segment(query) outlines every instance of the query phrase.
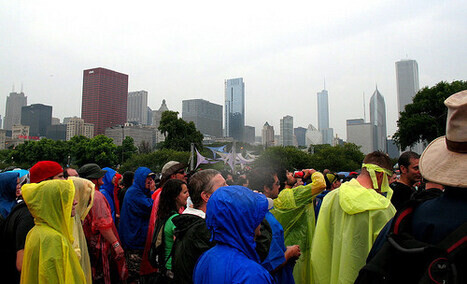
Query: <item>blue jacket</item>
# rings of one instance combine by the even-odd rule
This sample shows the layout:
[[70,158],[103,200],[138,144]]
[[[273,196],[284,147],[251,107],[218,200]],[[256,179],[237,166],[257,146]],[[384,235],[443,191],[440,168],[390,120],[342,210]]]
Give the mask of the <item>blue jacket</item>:
[[206,220],[207,227],[211,232],[213,240],[217,242],[216,246],[207,251],[201,256],[196,265],[193,276],[194,283],[201,283],[205,284],[218,283],[274,283],[273,279],[267,270],[262,267],[259,263],[259,257],[255,250],[254,232],[263,219],[268,211],[268,202],[265,196],[254,192],[244,187],[238,186],[228,186],[217,189],[212,195],[207,203]]
[[[270,272],[272,271],[280,265],[286,260],[284,255],[286,248],[284,242],[284,233],[282,225],[279,223],[272,213],[267,212],[265,218],[269,224],[271,228],[272,232],[272,240],[270,245],[269,252],[266,259],[260,264]],[[273,276],[276,283],[289,283],[294,284],[293,271],[293,265],[290,261],[280,270]]]
[[139,167],[135,172],[134,177],[134,181],[131,187],[127,190],[120,214],[119,235],[125,249],[131,249],[142,250],[144,249],[146,237],[148,229],[148,225],[153,204],[153,201],[150,194],[150,189],[145,189],[145,182],[147,177],[152,171],[145,167]]
[[0,214],[4,219],[8,216],[11,211],[12,207],[16,204],[16,193],[17,179],[20,175],[16,172],[7,172],[3,173],[0,173]]
[[114,184],[112,184],[112,180],[116,173],[116,171],[110,168],[106,167],[102,169],[107,171],[103,179],[104,184],[99,188],[100,192],[105,196],[110,206],[111,211],[113,220],[115,224],[115,205],[113,195],[114,197]]

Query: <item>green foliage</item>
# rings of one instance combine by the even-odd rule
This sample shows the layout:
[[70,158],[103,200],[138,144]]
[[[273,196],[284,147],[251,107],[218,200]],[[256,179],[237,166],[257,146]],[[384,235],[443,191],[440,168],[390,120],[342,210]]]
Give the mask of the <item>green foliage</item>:
[[202,143],[203,137],[202,133],[197,130],[193,122],[185,122],[182,118],[178,118],[178,112],[170,111],[166,111],[162,113],[161,118],[159,129],[162,133],[166,135],[166,140],[159,146],[166,149],[172,149],[178,151],[189,151],[193,142],[198,149],[202,149]]
[[117,146],[116,149],[115,153],[120,164],[122,164],[134,155],[138,153],[138,149],[134,144],[134,139],[127,135],[123,141],[121,146]]
[[178,161],[184,163],[188,163],[190,152],[183,152],[177,151],[170,149],[162,149],[151,153],[145,154],[137,154],[133,155],[131,159],[127,160],[120,168],[120,172],[131,171],[135,171],[139,167],[145,166],[149,168],[155,172],[160,172],[164,164],[171,160]]
[[55,161],[62,164],[66,163],[69,150],[69,145],[64,141],[56,141],[49,139],[42,139],[38,141],[25,141],[25,143],[18,145],[15,149],[10,151],[11,163],[18,165],[20,164],[24,167],[29,167],[41,160],[48,160]]
[[313,155],[312,156],[313,164],[314,168],[321,171],[325,169],[328,169],[333,172],[346,171],[352,171],[360,169],[364,156],[364,154],[360,151],[360,147],[352,143],[345,143],[343,146],[339,145],[335,146],[325,145],[320,147],[316,147]]
[[426,141],[430,142],[440,136],[445,135],[446,125],[447,109],[443,101],[453,94],[467,89],[467,81],[453,81],[452,83],[442,82],[431,88],[426,87],[419,91],[414,98],[412,104],[406,105],[405,110],[400,113],[400,117],[397,123],[398,129],[394,135],[394,139],[397,145],[402,149],[411,146],[419,141]]
[[254,163],[254,167],[271,167],[277,169],[285,169],[290,170],[312,168],[312,160],[311,155],[296,148],[291,146],[284,147],[282,146],[268,147],[257,159]]

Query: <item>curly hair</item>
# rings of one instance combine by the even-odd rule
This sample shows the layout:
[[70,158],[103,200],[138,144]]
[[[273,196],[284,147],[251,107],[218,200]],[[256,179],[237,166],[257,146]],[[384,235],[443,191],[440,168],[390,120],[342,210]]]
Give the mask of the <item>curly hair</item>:
[[157,215],[157,220],[167,220],[174,212],[178,213],[178,209],[176,203],[176,199],[182,190],[182,185],[186,184],[184,181],[176,179],[169,179],[164,185],[160,194],[160,198],[158,206]]

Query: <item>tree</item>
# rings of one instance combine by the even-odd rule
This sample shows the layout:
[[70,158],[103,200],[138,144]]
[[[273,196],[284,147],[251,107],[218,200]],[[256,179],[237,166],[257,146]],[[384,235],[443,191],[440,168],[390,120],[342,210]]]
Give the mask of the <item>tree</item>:
[[167,162],[172,160],[177,161],[184,163],[188,162],[190,156],[190,152],[183,152],[177,151],[170,149],[163,149],[151,153],[145,154],[137,154],[133,155],[131,159],[127,160],[120,168],[120,172],[131,171],[135,171],[139,167],[143,166],[151,169],[155,172],[161,172],[162,168]]
[[442,82],[431,88],[425,87],[416,94],[411,104],[406,105],[405,110],[400,113],[400,117],[397,123],[398,129],[393,138],[398,146],[402,149],[409,147],[420,141],[426,141],[430,142],[436,138],[445,134],[446,127],[447,109],[443,101],[453,94],[467,89],[467,81],[453,81],[452,83]]
[[178,151],[189,151],[193,142],[198,149],[202,149],[202,143],[203,137],[202,133],[197,130],[193,122],[187,122],[180,118],[178,118],[178,112],[170,111],[166,111],[162,113],[161,118],[159,129],[162,133],[166,135],[166,138],[164,142],[162,142],[162,148],[171,149]]
[[123,141],[121,146],[117,146],[116,149],[115,153],[117,157],[117,160],[122,164],[127,160],[133,156],[134,154],[138,153],[138,149],[134,144],[134,139],[127,135]]
[[49,139],[45,138],[38,141],[26,141],[23,143],[18,145],[11,153],[11,159],[14,164],[21,164],[24,168],[24,166],[29,167],[39,161],[44,160],[48,160],[55,161],[61,164],[66,164],[67,158],[69,151],[69,145],[64,141],[56,141]]
[[73,137],[70,141],[70,146],[71,152],[73,159],[73,163],[80,167],[85,164],[90,163],[96,163],[102,167],[109,166],[111,167],[117,164],[118,159],[115,153],[116,151],[116,145],[114,144],[112,139],[107,137],[103,135],[99,135],[91,139],[87,138],[83,136],[77,136]]
[[284,147],[282,146],[268,147],[255,161],[253,165],[256,167],[271,167],[277,169],[285,169],[290,170],[312,168],[312,162],[311,155],[296,148],[291,146]]
[[364,154],[360,151],[360,147],[352,143],[346,143],[342,146],[340,145],[332,146],[328,145],[323,147],[317,147],[317,148],[312,156],[313,165],[315,169],[321,170],[328,169],[334,172],[345,171],[353,171],[359,169],[364,158]]

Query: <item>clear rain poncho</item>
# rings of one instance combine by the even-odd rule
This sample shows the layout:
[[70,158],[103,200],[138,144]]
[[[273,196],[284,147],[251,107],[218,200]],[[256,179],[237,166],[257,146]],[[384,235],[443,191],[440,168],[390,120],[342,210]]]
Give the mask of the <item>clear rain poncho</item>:
[[321,173],[315,172],[312,176],[312,183],[304,186],[299,186],[294,188],[282,190],[278,197],[274,201],[274,207],[271,212],[281,224],[284,230],[285,245],[289,246],[298,244],[300,247],[301,255],[295,265],[293,272],[295,283],[311,283],[312,278],[311,269],[311,248],[313,236],[315,228],[315,220],[313,200],[316,196],[326,188],[324,177]]
[[312,263],[314,283],[354,283],[359,271],[364,265],[369,252],[380,231],[394,215],[396,210],[389,200],[392,192],[387,183],[387,170],[371,164],[364,164],[363,167],[368,169],[373,185],[377,184],[375,171],[385,173],[380,194],[376,190],[365,188],[355,179],[345,183],[339,188],[328,193],[323,201],[317,222],[312,248]]
[[73,220],[71,214],[75,192],[74,186],[72,180],[52,180],[39,183],[27,184],[22,187],[22,194],[25,202],[31,214],[34,218],[35,225],[28,233],[25,244],[23,262],[21,276],[21,283],[85,283],[85,277],[77,256],[73,247]]

